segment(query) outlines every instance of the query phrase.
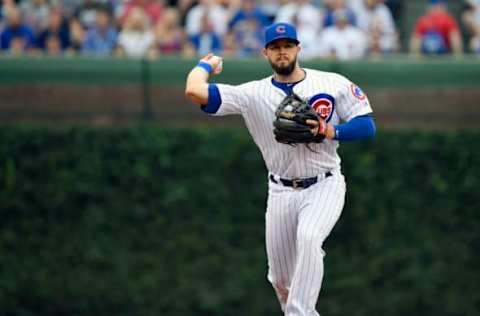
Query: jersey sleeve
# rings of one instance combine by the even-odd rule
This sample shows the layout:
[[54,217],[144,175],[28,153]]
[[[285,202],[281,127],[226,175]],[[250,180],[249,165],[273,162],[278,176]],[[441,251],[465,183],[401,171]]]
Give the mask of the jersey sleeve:
[[355,84],[346,79],[343,79],[341,85],[341,89],[339,95],[337,106],[337,112],[341,120],[349,122],[348,121],[357,116],[365,115],[373,112],[370,103],[366,94]]
[[205,112],[215,116],[220,116],[236,114],[243,114],[246,110],[249,103],[248,101],[248,97],[243,85],[236,86],[224,84],[209,84],[209,96],[207,105],[202,106],[202,110]]

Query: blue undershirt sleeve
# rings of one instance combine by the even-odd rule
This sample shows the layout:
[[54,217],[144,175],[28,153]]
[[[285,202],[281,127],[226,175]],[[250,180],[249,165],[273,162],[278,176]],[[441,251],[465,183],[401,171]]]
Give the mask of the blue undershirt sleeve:
[[334,126],[336,134],[334,140],[345,141],[360,140],[372,138],[375,134],[376,130],[375,124],[372,116],[369,114],[355,117],[346,123],[337,125]]
[[216,84],[209,84],[208,91],[208,101],[206,105],[201,105],[201,109],[205,112],[211,114],[215,114],[218,110],[219,109],[222,102],[221,96],[218,88]]

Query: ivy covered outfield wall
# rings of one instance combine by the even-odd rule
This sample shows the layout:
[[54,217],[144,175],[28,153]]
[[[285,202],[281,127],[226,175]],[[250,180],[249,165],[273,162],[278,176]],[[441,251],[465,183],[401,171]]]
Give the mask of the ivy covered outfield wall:
[[[101,315],[234,316],[280,315],[274,294],[266,280],[266,261],[264,246],[264,212],[266,192],[266,172],[259,153],[244,130],[222,129],[203,130],[161,129],[146,126],[126,128],[63,128],[4,125],[0,129],[0,314],[7,316]],[[478,254],[480,250],[480,203],[478,195],[480,168],[479,131],[442,133],[428,132],[395,133],[380,131],[374,141],[342,144],[343,167],[348,183],[347,200],[343,215],[326,243],[326,274],[319,304],[321,314],[336,316],[353,314],[357,316],[378,315],[399,316],[478,315],[480,311],[480,276]]]

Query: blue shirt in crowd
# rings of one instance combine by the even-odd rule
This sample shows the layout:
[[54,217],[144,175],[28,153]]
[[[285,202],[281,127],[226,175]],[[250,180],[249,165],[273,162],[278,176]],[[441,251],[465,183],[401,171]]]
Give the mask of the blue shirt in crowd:
[[[325,27],[329,27],[335,25],[334,11],[328,11],[325,16],[324,19],[323,26]],[[354,12],[348,9],[347,8],[346,12],[348,20],[351,25],[356,25],[356,17]]]
[[271,22],[269,18],[260,10],[259,9],[255,9],[255,10],[251,12],[247,12],[243,10],[239,10],[233,17],[230,21],[228,25],[229,29],[233,28],[237,23],[248,19],[252,19],[256,20],[261,27],[265,27],[271,24]]
[[31,48],[34,43],[34,37],[33,32],[31,28],[25,25],[21,25],[14,28],[10,27],[6,27],[0,35],[0,46],[2,50],[9,50],[11,43],[14,38],[22,38],[25,44],[24,48]]
[[202,56],[207,54],[207,53],[211,52],[215,54],[219,54],[222,49],[222,42],[220,36],[213,32],[208,32],[206,33],[201,33],[191,36],[190,39],[191,42],[194,46],[197,53]]
[[60,42],[62,50],[63,50],[67,49],[70,45],[70,33],[69,28],[67,24],[63,24],[61,28],[57,31],[56,32],[48,29],[40,33],[37,38],[36,42],[36,46],[44,51],[47,47],[47,41],[50,36],[54,36],[58,38]]
[[85,37],[83,45],[83,52],[88,54],[95,55],[99,55],[103,56],[110,55],[116,46],[118,35],[118,33],[115,28],[111,27],[105,32],[104,32],[97,28],[93,28],[88,31]]

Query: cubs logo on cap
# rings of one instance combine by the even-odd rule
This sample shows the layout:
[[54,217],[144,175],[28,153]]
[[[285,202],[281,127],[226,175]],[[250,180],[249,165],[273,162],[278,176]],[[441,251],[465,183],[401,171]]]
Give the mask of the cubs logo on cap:
[[271,25],[265,29],[265,48],[272,42],[276,40],[283,39],[293,40],[297,44],[299,44],[295,27],[289,23],[285,23],[281,22],[282,23],[275,23]]

